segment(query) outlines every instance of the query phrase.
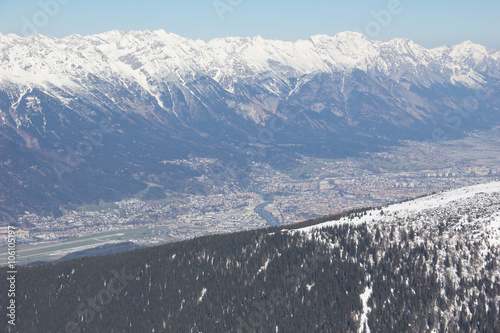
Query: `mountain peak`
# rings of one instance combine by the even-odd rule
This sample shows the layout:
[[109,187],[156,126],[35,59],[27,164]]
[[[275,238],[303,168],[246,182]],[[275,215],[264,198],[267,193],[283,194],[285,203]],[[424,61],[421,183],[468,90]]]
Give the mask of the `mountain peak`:
[[363,34],[359,32],[350,31],[346,31],[344,32],[340,32],[334,35],[333,37],[337,39],[362,39],[367,40],[366,36]]
[[333,42],[351,42],[358,41],[360,40],[369,42],[365,35],[361,34],[363,33],[348,31],[344,31],[346,32],[341,32],[336,34],[332,36],[324,34],[318,34],[312,36],[308,39],[314,43]]
[[482,63],[485,59],[489,57],[489,53],[487,49],[482,45],[474,43],[469,40],[463,42],[452,47],[449,56],[458,60],[459,61],[463,61],[470,62],[474,64]]

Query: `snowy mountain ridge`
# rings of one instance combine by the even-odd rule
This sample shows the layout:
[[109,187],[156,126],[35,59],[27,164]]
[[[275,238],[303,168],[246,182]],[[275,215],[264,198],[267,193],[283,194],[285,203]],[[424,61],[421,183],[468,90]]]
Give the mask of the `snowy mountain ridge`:
[[[410,254],[403,254],[403,259],[414,271],[422,271],[441,288],[436,291],[437,296],[430,307],[432,315],[444,321],[439,325],[433,325],[433,319],[428,320],[421,329],[414,331],[443,332],[444,327],[457,325],[460,332],[486,332],[478,322],[477,308],[485,294],[492,300],[486,308],[496,314],[496,307],[500,300],[498,289],[500,278],[500,271],[495,269],[500,245],[500,181],[481,184],[440,192],[432,195],[344,217],[338,220],[289,231],[292,235],[302,235],[306,240],[326,245],[334,252],[339,252],[346,262],[357,262],[367,269],[365,290],[359,296],[363,308],[356,317],[359,322],[358,332],[381,331],[376,328],[380,325],[374,312],[386,308],[398,294],[392,288],[385,299],[371,295],[381,286],[371,272],[370,266],[387,263],[391,249],[397,248]],[[338,240],[332,239],[332,234],[346,228],[352,231],[350,236],[357,240],[355,255],[343,255],[349,250]],[[404,269],[396,266],[394,272],[395,282],[405,288],[410,288],[411,294],[415,294],[415,289],[412,285],[412,277],[402,277]],[[371,243],[383,244],[367,256],[358,256],[358,250],[366,239]],[[424,253],[417,261],[412,257],[411,253]],[[484,281],[484,286],[473,285],[477,281]],[[385,273],[382,279],[389,279],[390,274]],[[429,256],[427,251],[433,251],[434,255]]]
[[474,229],[474,235],[488,236],[484,240],[490,245],[500,245],[500,180],[441,192],[412,200],[390,205],[381,209],[368,210],[365,215],[354,218],[347,216],[337,221],[327,222],[296,230],[300,232],[309,233],[324,227],[346,224],[360,225],[364,223],[371,224],[395,224],[397,220],[414,221],[420,222],[422,226],[435,227],[451,216],[456,222],[449,226],[450,230]]
[[230,91],[235,80],[258,76],[271,77],[277,80],[314,73],[330,73],[359,69],[369,74],[389,77],[399,82],[404,73],[406,80],[427,86],[434,82],[456,82],[471,86],[483,83],[483,75],[500,77],[500,52],[467,41],[457,45],[426,49],[410,40],[397,38],[382,42],[368,40],[364,35],[354,32],[343,32],[333,36],[319,35],[294,42],[264,39],[260,36],[249,38],[234,37],[218,38],[207,42],[185,38],[162,30],[150,31],[134,31],[130,32],[114,31],[88,36],[72,35],[61,39],[35,34],[23,38],[12,34],[0,35],[0,86],[4,87],[12,83],[25,87],[55,87],[65,90],[77,90],[89,75],[94,75],[106,81],[128,85],[135,82],[147,91],[153,92],[156,80],[186,81],[198,75],[207,75]]

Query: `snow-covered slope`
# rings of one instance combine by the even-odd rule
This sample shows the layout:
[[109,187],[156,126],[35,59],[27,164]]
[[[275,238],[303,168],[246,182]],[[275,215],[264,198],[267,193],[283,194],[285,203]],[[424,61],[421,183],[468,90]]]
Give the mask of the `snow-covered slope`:
[[[416,276],[421,273],[425,281],[432,281],[432,286],[417,297],[424,298],[434,289],[425,314],[420,314],[414,318],[430,317],[416,331],[439,332],[456,330],[462,332],[494,332],[499,324],[496,309],[500,303],[499,287],[500,272],[496,263],[500,247],[500,180],[488,183],[442,192],[417,199],[359,213],[309,227],[286,231],[295,236],[300,236],[309,242],[327,246],[331,252],[341,256],[344,262],[355,262],[366,269],[365,290],[358,296],[363,308],[354,317],[360,322],[358,332],[383,331],[404,331],[396,329],[397,320],[390,324],[378,320],[379,316],[393,306],[394,313],[400,313],[407,308],[416,311],[409,303],[421,283],[415,283]],[[484,330],[484,324],[479,324],[477,309],[488,302],[492,327]],[[372,267],[385,266],[381,274]],[[409,292],[404,297],[398,289],[405,289]],[[393,305],[398,297],[401,301],[397,307]],[[363,251],[367,247],[375,247],[370,251]],[[437,326],[434,318],[442,322]],[[382,285],[388,282],[392,287]]]
[[350,224],[358,225],[365,224],[382,224],[389,225],[407,222],[407,229],[414,225],[420,225],[420,227],[436,227],[443,223],[447,223],[448,232],[450,237],[454,237],[454,231],[470,231],[473,236],[492,245],[500,245],[500,180],[487,183],[446,191],[377,209],[370,210],[358,216],[347,216],[335,221],[327,222],[296,230],[299,232],[310,233],[318,229],[335,225]]

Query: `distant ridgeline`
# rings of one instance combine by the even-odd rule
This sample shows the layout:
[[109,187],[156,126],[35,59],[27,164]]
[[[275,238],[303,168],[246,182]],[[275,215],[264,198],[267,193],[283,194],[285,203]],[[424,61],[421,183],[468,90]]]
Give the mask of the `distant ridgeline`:
[[[304,332],[500,332],[499,308],[500,290],[499,248],[500,204],[500,181],[429,196],[385,207],[355,211],[325,218],[326,223],[317,226],[323,220],[309,221],[291,228],[275,228],[204,237],[166,245],[99,257],[83,258],[59,263],[20,268],[18,274],[18,323],[14,332]],[[0,289],[7,290],[6,280],[1,278]],[[0,293],[0,304],[5,304],[6,293]]]

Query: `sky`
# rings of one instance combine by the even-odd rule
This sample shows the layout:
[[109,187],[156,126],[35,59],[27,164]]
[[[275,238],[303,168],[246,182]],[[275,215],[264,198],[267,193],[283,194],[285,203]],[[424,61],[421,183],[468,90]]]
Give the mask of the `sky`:
[[248,37],[260,35],[265,38],[292,41],[308,38],[313,35],[320,34],[334,35],[339,32],[348,31],[362,32],[370,39],[383,41],[397,37],[408,38],[427,48],[457,44],[466,40],[485,45],[489,48],[500,49],[500,0],[492,0],[308,0],[139,0],[0,0],[0,34],[14,33],[20,35],[28,35],[35,32],[56,37],[63,37],[74,33],[84,35],[95,34],[111,30],[152,30],[161,29],[187,38],[209,40],[218,37],[235,36]]

